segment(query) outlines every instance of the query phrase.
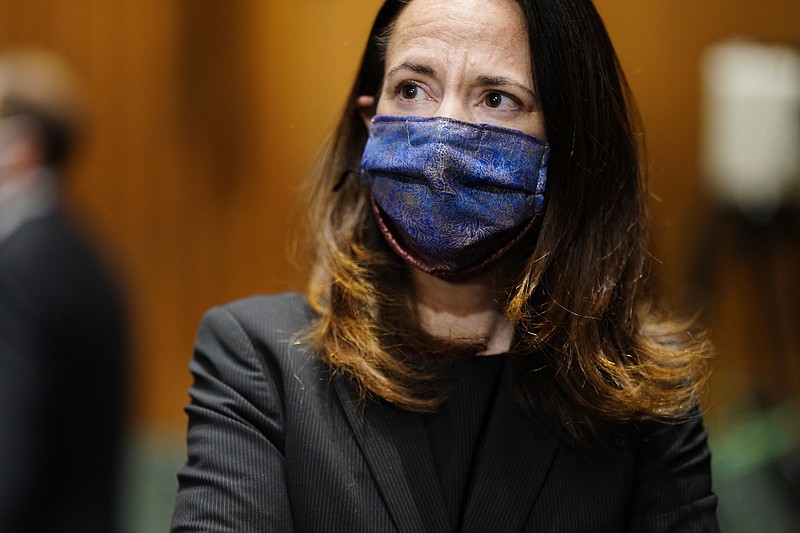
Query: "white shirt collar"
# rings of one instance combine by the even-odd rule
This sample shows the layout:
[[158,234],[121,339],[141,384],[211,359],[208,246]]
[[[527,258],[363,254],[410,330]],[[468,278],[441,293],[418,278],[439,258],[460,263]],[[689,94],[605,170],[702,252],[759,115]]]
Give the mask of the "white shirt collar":
[[50,213],[56,208],[58,193],[56,180],[51,171],[44,168],[32,170],[31,174],[36,176],[31,180],[23,180],[0,185],[0,243],[6,239],[25,223],[31,220],[40,218]]

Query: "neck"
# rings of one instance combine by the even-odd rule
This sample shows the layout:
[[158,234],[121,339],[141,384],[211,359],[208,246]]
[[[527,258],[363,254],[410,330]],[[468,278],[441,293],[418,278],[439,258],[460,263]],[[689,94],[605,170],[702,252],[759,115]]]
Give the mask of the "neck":
[[502,311],[506,296],[504,291],[495,286],[490,275],[484,275],[466,282],[448,282],[427,274],[416,269],[412,269],[412,277],[417,303],[417,309],[422,329],[433,336],[450,339],[486,340],[486,349],[478,355],[489,355],[507,352],[510,348],[513,335],[513,326],[505,317]]

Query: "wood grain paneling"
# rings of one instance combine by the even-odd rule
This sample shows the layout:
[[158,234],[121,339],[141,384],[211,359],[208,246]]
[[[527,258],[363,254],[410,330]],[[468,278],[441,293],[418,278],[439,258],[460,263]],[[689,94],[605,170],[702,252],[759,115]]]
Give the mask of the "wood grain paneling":
[[[132,378],[135,389],[134,413],[140,425],[181,434],[192,340],[201,313],[211,305],[253,293],[302,288],[302,278],[287,259],[286,248],[297,183],[307,174],[314,156],[340,109],[378,2],[373,0],[168,0],[4,0],[0,5],[0,45],[27,43],[49,47],[67,57],[84,77],[91,93],[92,129],[86,144],[72,166],[68,193],[70,205],[93,233],[124,279],[129,297],[134,344]],[[794,40],[800,28],[800,9],[796,0],[735,1],[711,0],[597,0],[639,101],[648,134],[656,219],[655,245],[660,282],[669,288],[681,285],[690,257],[689,241],[694,237],[704,205],[698,173],[698,59],[704,47],[718,38],[739,34],[770,40]]]

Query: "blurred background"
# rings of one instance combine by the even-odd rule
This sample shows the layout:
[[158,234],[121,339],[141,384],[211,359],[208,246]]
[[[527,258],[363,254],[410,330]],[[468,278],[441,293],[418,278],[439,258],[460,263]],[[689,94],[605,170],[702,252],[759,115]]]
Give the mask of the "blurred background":
[[[187,368],[197,323],[207,307],[251,294],[303,288],[302,277],[287,255],[297,189],[341,109],[378,0],[3,0],[0,4],[0,49],[15,45],[45,46],[71,62],[90,91],[89,135],[68,168],[67,195],[70,211],[82,222],[124,282],[133,342],[130,378],[133,391],[127,435],[123,513],[128,533],[167,531],[176,486],[175,471],[184,459],[185,404],[190,380]],[[795,179],[769,205],[744,205],[719,192],[714,163],[706,154],[713,143],[707,77],[711,47],[735,38],[791,50],[800,46],[800,3],[796,0],[596,0],[638,101],[646,131],[652,191],[654,277],[656,289],[678,307],[699,312],[710,328],[718,351],[706,403],[715,467],[715,487],[720,496],[720,521],[726,531],[799,531],[800,517],[797,402],[800,397],[800,240]],[[743,137],[738,151],[758,154],[762,148]],[[777,113],[800,124],[800,106],[795,114]],[[780,139],[793,140],[791,121]]]

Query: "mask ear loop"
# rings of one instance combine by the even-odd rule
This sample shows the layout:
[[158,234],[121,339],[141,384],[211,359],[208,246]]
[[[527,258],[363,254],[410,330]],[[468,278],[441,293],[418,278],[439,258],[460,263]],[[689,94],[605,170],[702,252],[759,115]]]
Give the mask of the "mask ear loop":
[[345,183],[348,177],[352,174],[358,174],[357,172],[351,169],[345,169],[333,187],[331,192],[338,192],[342,187]]
[[[332,192],[337,192],[343,187],[346,182],[349,175],[354,174],[358,175],[360,173],[352,169],[345,169],[337,181],[332,188]],[[379,88],[374,97],[372,107],[372,116],[374,116],[377,112],[378,101],[381,93],[381,89]]]

